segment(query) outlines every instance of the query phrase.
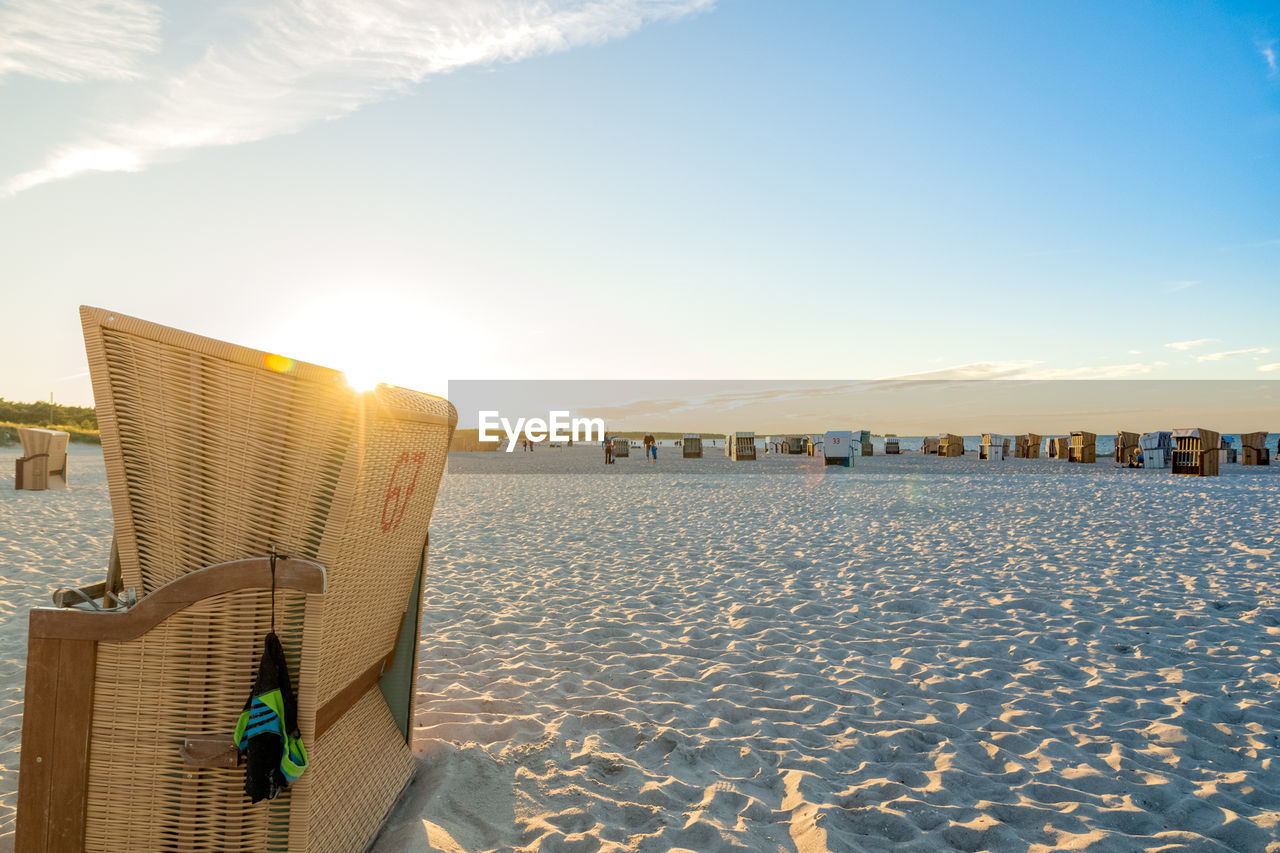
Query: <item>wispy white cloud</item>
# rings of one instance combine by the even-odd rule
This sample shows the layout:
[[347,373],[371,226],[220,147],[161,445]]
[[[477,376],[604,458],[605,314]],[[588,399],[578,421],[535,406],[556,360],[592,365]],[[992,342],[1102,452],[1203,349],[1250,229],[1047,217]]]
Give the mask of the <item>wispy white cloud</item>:
[[1278,65],[1278,59],[1276,47],[1277,41],[1273,39],[1259,45],[1259,51],[1264,60],[1267,64],[1270,76],[1280,76],[1280,65]]
[[158,6],[144,0],[8,0],[0,9],[0,82],[9,74],[20,74],[60,82],[75,82],[98,79],[134,79],[141,76],[141,60],[160,49],[162,16]]
[[1043,369],[1029,372],[1024,378],[1033,379],[1116,379],[1148,374],[1167,365],[1162,360],[1149,363],[1137,363],[1069,368],[1057,368]]
[[1170,281],[1165,283],[1169,292],[1176,292],[1191,288],[1199,284],[1199,280],[1179,280],[1175,281]]
[[1167,343],[1164,346],[1171,349],[1182,351],[1187,350],[1217,341],[1219,339],[1207,338],[1191,340]]
[[[412,0],[275,0],[245,9],[246,34],[237,41],[213,44],[191,65],[137,83],[150,109],[53,152],[42,166],[9,179],[3,187],[9,195],[46,182],[88,171],[128,171],[140,169],[167,153],[209,146],[233,145],[297,131],[314,122],[341,117],[363,106],[407,89],[430,76],[473,65],[517,60],[623,36],[652,22],[687,15],[712,6],[715,0],[461,0],[457,2],[419,3]],[[36,8],[43,0],[23,0]]]
[[1129,349],[1127,354],[1133,355],[1137,355],[1142,353],[1142,351],[1141,350],[1133,349]]
[[1270,349],[1265,347],[1253,347],[1242,349],[1229,351],[1225,351],[1196,356],[1196,360],[1199,362],[1218,361],[1237,356],[1255,354],[1265,354],[1270,352]]
[[986,379],[1008,379],[1022,377],[1032,368],[1041,362],[1033,360],[1009,360],[1005,361],[991,361],[968,363],[936,370],[887,377],[886,381],[903,380],[963,380]]
[[1272,363],[1260,365],[1257,368],[1258,371],[1265,372],[1280,372],[1280,362],[1276,363]]

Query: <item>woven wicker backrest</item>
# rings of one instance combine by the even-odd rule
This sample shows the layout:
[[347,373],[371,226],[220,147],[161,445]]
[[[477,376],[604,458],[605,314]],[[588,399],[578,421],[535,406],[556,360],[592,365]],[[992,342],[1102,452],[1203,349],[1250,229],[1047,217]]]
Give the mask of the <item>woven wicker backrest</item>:
[[318,701],[324,701],[392,646],[424,544],[457,413],[444,399],[386,386],[366,395],[352,391],[338,372],[86,306],[81,311],[99,419],[124,585],[143,595],[186,572],[212,564],[266,554],[273,544],[281,553],[322,563],[328,575]]

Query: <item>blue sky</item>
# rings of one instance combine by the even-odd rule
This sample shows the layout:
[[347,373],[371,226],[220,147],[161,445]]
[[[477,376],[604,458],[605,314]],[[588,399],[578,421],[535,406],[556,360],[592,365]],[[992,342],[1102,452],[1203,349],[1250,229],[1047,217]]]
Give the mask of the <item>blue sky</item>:
[[1280,378],[1280,8],[1273,3],[1026,3],[510,2],[398,3],[367,0],[251,0],[230,6],[138,0],[12,0],[0,8],[0,315],[6,316],[0,396],[90,401],[75,307],[83,302],[349,370],[355,380],[383,379],[442,393],[449,378],[874,378],[918,374],[1093,378]]

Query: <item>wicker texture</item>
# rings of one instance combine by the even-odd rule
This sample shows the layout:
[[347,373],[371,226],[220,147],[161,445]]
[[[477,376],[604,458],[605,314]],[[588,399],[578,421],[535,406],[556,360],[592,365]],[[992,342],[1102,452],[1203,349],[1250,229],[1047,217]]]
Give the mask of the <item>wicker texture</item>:
[[[243,794],[244,772],[241,768],[185,768],[177,756],[187,736],[225,737],[228,743],[256,671],[263,637],[270,628],[270,591],[256,590],[224,594],[189,607],[137,640],[99,644],[90,743],[86,851],[287,850],[290,842],[305,842],[305,824],[290,831],[290,810],[306,803],[308,783],[306,775],[285,794],[261,808],[249,806]],[[292,672],[298,673],[300,723],[314,719],[314,648],[303,649],[303,624],[308,615],[315,619],[321,596],[312,596],[312,613],[307,614],[307,596],[294,592],[278,592],[276,624]],[[311,734],[304,725],[304,743]]]
[[[231,604],[226,612],[205,608],[104,656],[96,689],[111,700],[95,710],[92,764],[91,837],[104,850],[360,849],[370,839],[412,771],[412,753],[377,689],[368,691],[315,743],[311,741],[316,711],[394,648],[411,593],[457,414],[446,400],[388,386],[357,395],[337,372],[96,309],[81,309],[100,423],[123,583],[143,596],[182,574],[212,564],[267,554],[270,549],[323,564],[328,579],[322,607],[310,608],[305,626],[290,627],[294,649],[304,638],[310,653],[296,658],[302,733],[313,763],[287,799],[251,807],[241,794],[242,771],[200,769],[190,781],[176,755],[182,737],[211,728],[228,736],[247,694],[266,629],[259,613]],[[185,686],[153,712],[157,687],[173,677]],[[144,761],[118,751],[142,738]]]
[[390,805],[411,778],[414,766],[412,755],[379,692],[374,689],[356,703],[322,738],[310,752],[312,764],[303,778],[309,782],[311,821],[306,849],[315,853],[338,853],[363,850],[378,831]]

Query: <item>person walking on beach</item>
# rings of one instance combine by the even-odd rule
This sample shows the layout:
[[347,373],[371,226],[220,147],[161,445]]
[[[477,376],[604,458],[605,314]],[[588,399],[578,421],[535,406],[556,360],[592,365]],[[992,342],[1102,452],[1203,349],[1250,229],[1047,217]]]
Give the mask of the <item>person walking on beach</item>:
[[653,463],[656,463],[656,440],[652,434],[646,433],[643,438],[644,453],[647,459],[652,458]]
[[614,463],[612,444],[610,437],[605,436],[603,443],[605,454],[605,463],[606,465]]

